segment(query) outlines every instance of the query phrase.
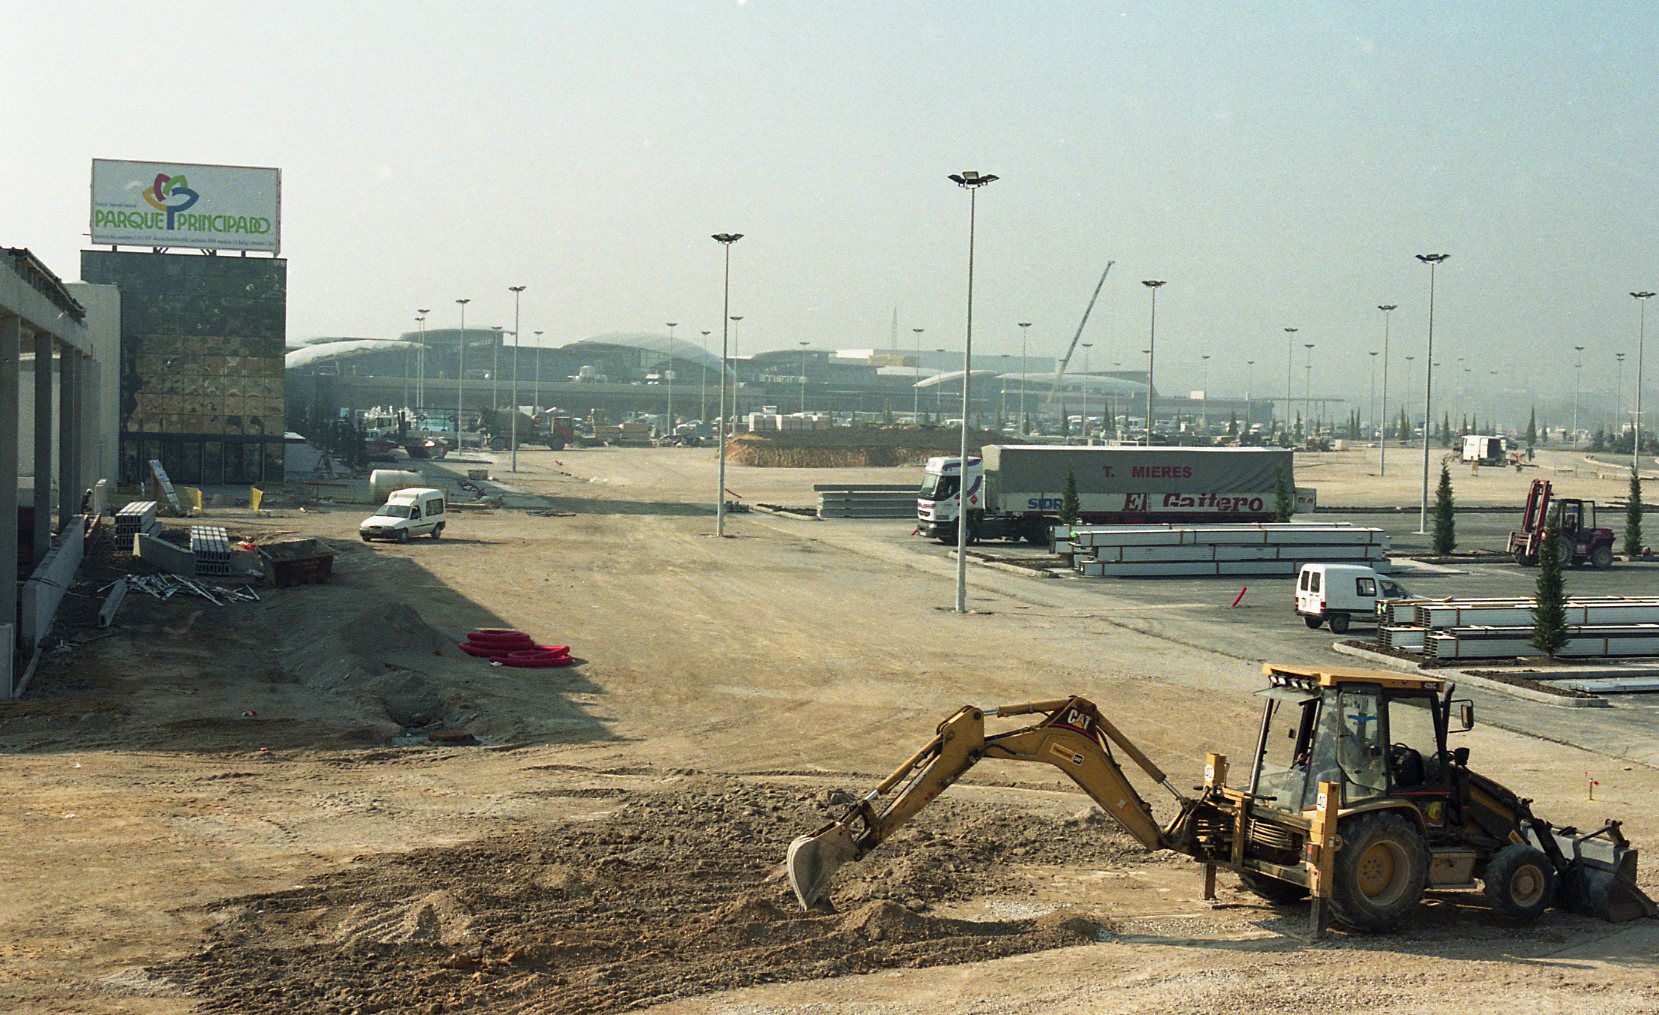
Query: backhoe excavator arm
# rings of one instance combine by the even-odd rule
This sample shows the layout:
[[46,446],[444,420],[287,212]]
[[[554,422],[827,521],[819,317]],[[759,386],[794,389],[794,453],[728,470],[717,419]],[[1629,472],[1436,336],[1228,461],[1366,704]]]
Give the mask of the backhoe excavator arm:
[[[1180,831],[1196,802],[1182,794],[1159,768],[1083,697],[1072,697],[986,709],[964,707],[940,724],[936,736],[837,819],[791,843],[787,858],[787,876],[802,906],[809,909],[826,897],[829,881],[838,868],[875,848],[983,758],[1046,763],[1059,768],[1104,809],[1122,828],[1148,849],[1186,848]],[[1111,752],[1113,743],[1181,803],[1181,813],[1166,829],[1158,825],[1148,804],[1133,787]],[[1035,725],[987,736],[985,718],[1043,714]]]

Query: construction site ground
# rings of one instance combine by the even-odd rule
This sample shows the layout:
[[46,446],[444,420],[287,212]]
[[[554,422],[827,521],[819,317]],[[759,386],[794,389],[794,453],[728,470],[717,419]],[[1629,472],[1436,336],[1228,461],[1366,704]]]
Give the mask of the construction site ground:
[[[198,598],[129,596],[111,633],[92,628],[96,600],[70,597],[66,649],[49,654],[24,701],[0,705],[1,844],[13,872],[0,903],[0,1010],[65,1012],[812,1011],[1620,1011],[1659,1012],[1659,923],[1612,925],[1553,910],[1534,927],[1504,925],[1472,893],[1432,893],[1422,920],[1395,933],[1304,942],[1305,908],[1267,906],[1224,875],[1216,902],[1203,901],[1199,868],[1184,859],[1144,854],[1049,769],[980,767],[880,851],[841,872],[834,915],[801,914],[780,874],[786,844],[908,755],[955,707],[1084,693],[1185,787],[1199,782],[1206,750],[1246,759],[1254,740],[1262,660],[1351,666],[1290,612],[1287,580],[1260,583],[1231,611],[1237,583],[1048,581],[975,566],[967,617],[951,614],[953,561],[894,522],[813,522],[761,514],[731,515],[727,540],[712,536],[716,458],[710,449],[522,451],[516,477],[499,454],[494,475],[533,508],[457,509],[441,541],[364,545],[354,536],[365,506],[209,511],[236,535],[285,532],[325,538],[340,550],[329,584],[263,591],[261,602],[215,607]],[[1551,821],[1583,825],[1618,816],[1639,846],[1659,844],[1659,761],[1647,698],[1573,710],[1475,690],[1482,726],[1459,737],[1477,768],[1513,786]],[[726,485],[749,501],[808,504],[813,481],[907,482],[919,469],[733,469]],[[571,647],[580,664],[555,671],[499,668],[458,652],[456,641],[482,626],[514,627]],[[1327,504],[1414,504],[1411,477],[1380,483],[1353,452],[1299,473]],[[1438,589],[1529,580],[1509,564],[1422,571]],[[1529,473],[1458,479],[1509,484],[1460,496],[1518,505]],[[1585,579],[1653,593],[1659,570],[1633,565]],[[1560,472],[1562,492],[1609,498],[1622,484]],[[471,731],[479,745],[443,746],[425,734],[444,727]],[[1640,882],[1659,895],[1651,858]],[[1401,537],[1416,519],[1385,523]]]

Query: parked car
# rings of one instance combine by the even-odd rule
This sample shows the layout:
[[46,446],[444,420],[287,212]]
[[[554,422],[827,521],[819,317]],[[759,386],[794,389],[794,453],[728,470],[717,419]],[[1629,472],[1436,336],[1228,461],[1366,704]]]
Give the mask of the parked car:
[[1378,601],[1409,598],[1411,593],[1391,578],[1365,565],[1312,563],[1303,565],[1299,572],[1295,594],[1295,610],[1310,628],[1317,629],[1328,621],[1333,632],[1340,634],[1348,630],[1352,617],[1356,615],[1374,616]]
[[387,502],[360,523],[359,532],[361,540],[384,539],[406,542],[413,536],[427,535],[439,540],[445,526],[446,516],[445,494],[435,488],[410,488],[395,491],[389,495]]

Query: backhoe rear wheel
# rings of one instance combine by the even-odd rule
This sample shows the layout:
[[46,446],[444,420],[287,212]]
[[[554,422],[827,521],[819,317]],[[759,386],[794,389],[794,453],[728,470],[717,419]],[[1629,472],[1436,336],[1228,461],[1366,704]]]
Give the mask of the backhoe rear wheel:
[[1530,923],[1538,919],[1553,899],[1556,881],[1556,871],[1549,859],[1541,850],[1531,846],[1511,843],[1498,851],[1487,864],[1484,879],[1484,893],[1493,910],[1507,919],[1522,923]]
[[1336,920],[1355,930],[1373,932],[1389,930],[1418,909],[1427,879],[1428,853],[1417,827],[1401,815],[1387,812],[1369,812],[1344,820],[1340,827],[1342,842],[1335,859],[1331,908]]
[[1243,887],[1270,903],[1279,904],[1286,904],[1298,902],[1307,898],[1309,894],[1308,888],[1254,872],[1239,871],[1238,876]]

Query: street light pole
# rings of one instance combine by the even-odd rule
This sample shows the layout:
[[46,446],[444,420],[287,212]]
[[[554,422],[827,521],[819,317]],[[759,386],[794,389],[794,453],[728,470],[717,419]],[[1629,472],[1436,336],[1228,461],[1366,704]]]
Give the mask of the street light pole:
[[1026,403],[1026,391],[1028,372],[1027,349],[1028,330],[1033,322],[1019,322],[1018,326],[1021,330],[1021,361],[1022,365],[1020,381],[1020,399],[1019,403],[1020,419],[1020,432],[1023,438],[1029,433]]
[[[922,367],[921,338],[925,328],[916,327],[912,329],[916,337],[916,368],[918,372],[915,381],[919,383],[921,379],[920,374]],[[919,410],[919,387],[913,382],[913,425],[920,425]]]
[[1623,352],[1616,352],[1615,356],[1616,362],[1616,380],[1611,419],[1609,426],[1610,438],[1616,443],[1618,434],[1618,430],[1622,429],[1623,401],[1622,376],[1623,363],[1627,354]]
[[667,322],[666,326],[669,330],[670,343],[667,374],[668,436],[672,437],[675,431],[675,418],[673,406],[674,361],[673,354],[674,331],[677,326],[677,322]]
[[801,387],[801,406],[800,411],[804,419],[806,409],[807,356],[806,350],[810,343],[807,341],[803,340],[798,342],[802,350]]
[[732,357],[732,432],[736,433],[737,420],[741,415],[739,400],[739,377],[735,362],[738,355],[738,332],[737,323],[744,319],[744,315],[737,315],[729,317],[732,323],[731,353]]
[[541,337],[545,332],[541,330],[535,330],[536,344],[534,376],[534,392],[533,396],[536,409],[536,417],[538,421],[544,407],[541,405],[540,388],[540,377],[543,354]]
[[463,414],[464,392],[464,376],[465,372],[464,361],[466,337],[465,330],[465,313],[466,305],[471,302],[470,298],[455,300],[460,306],[460,330],[458,350],[458,396],[455,420],[456,440],[456,451],[461,453],[463,444],[461,419]]
[[966,614],[966,546],[969,523],[968,513],[970,496],[975,495],[968,482],[968,426],[971,382],[972,320],[977,189],[998,180],[995,175],[965,171],[948,177],[961,188],[968,190],[970,197],[970,221],[968,255],[967,307],[962,386],[962,411],[960,435],[960,480],[958,493],[959,505],[957,531],[956,586],[956,613]]
[[514,335],[515,339],[512,360],[512,369],[513,375],[510,388],[510,439],[511,457],[510,472],[517,473],[517,421],[519,414],[517,384],[517,378],[519,366],[520,330],[520,297],[526,286],[509,286],[514,295],[515,308],[514,313]]
[[1369,428],[1375,428],[1377,417],[1377,408],[1375,399],[1376,393],[1376,386],[1375,381],[1378,351],[1373,350],[1368,353],[1370,360],[1370,391],[1368,395],[1368,401],[1367,414],[1369,418],[1368,424]]
[[742,238],[742,234],[722,233],[711,236],[724,247],[724,276],[722,326],[722,347],[720,389],[720,425],[718,429],[718,468],[717,491],[717,536],[725,537],[725,475],[726,471],[725,406],[726,387],[725,383],[726,353],[728,347],[730,272],[730,250],[733,243]]
[[1309,427],[1307,432],[1309,436],[1313,436],[1315,432],[1312,423],[1311,392],[1311,356],[1314,343],[1304,343],[1306,351],[1305,366],[1305,385],[1304,402],[1305,416],[1308,421]]
[[[1377,305],[1384,315],[1385,331],[1382,364],[1382,392],[1381,417],[1387,417],[1389,357],[1389,351],[1391,324],[1391,315],[1398,305]],[[1379,476],[1386,475],[1387,419],[1383,418],[1379,432]]]
[[1428,313],[1427,346],[1425,357],[1425,377],[1423,441],[1422,480],[1420,504],[1420,526],[1417,534],[1427,534],[1427,522],[1430,455],[1430,422],[1432,415],[1433,344],[1436,271],[1438,265],[1450,256],[1446,254],[1415,254],[1419,261],[1428,265],[1430,269],[1430,287]]
[[1287,335],[1287,365],[1285,395],[1285,411],[1287,415],[1284,428],[1287,435],[1289,431],[1289,418],[1293,405],[1293,360],[1295,335],[1299,329],[1294,327],[1287,327],[1283,329]]
[[700,402],[699,421],[705,426],[707,422],[706,379],[707,338],[711,333],[711,329],[702,329],[700,333],[702,337],[702,351],[705,357],[705,361],[699,365],[700,391]]
[[1081,394],[1083,411],[1081,419],[1082,431],[1085,446],[1090,443],[1088,419],[1089,411],[1089,404],[1087,388],[1087,379],[1089,375],[1091,342],[1084,342],[1079,344],[1083,351],[1083,369],[1080,379],[1082,390]]
[[1201,410],[1200,421],[1201,431],[1204,436],[1208,437],[1207,409],[1208,389],[1207,381],[1208,361],[1212,357],[1208,354],[1202,354],[1201,391]]
[[1252,404],[1252,388],[1253,368],[1256,361],[1252,358],[1246,361],[1247,366],[1246,379],[1246,411],[1242,431],[1238,436],[1242,437],[1249,432],[1251,424]]
[[1577,448],[1577,435],[1579,424],[1579,399],[1582,363],[1582,356],[1585,346],[1575,345],[1575,356],[1574,395],[1571,437],[1572,448]]
[[498,411],[498,393],[499,353],[504,343],[503,338],[504,326],[491,326],[496,335],[492,351],[491,390],[491,403],[492,413]]
[[426,308],[418,308],[418,315],[416,319],[420,329],[420,346],[417,357],[416,413],[418,421],[423,413],[423,407],[425,403],[424,390],[424,356],[426,344],[425,335],[425,322],[430,311]]
[[1166,284],[1164,280],[1143,280],[1142,284],[1150,289],[1151,295],[1151,310],[1148,355],[1148,369],[1146,399],[1146,445],[1150,447],[1153,427],[1153,393],[1155,361],[1156,313],[1156,299],[1158,288]]
[[1639,475],[1641,446],[1643,381],[1644,369],[1645,325],[1645,310],[1647,303],[1656,294],[1651,291],[1630,292],[1630,295],[1639,302],[1639,333],[1635,388],[1635,416],[1633,434],[1633,445],[1632,464],[1633,474]]

